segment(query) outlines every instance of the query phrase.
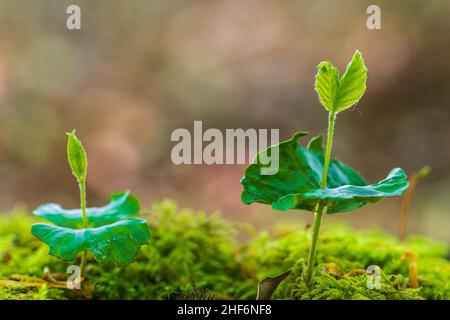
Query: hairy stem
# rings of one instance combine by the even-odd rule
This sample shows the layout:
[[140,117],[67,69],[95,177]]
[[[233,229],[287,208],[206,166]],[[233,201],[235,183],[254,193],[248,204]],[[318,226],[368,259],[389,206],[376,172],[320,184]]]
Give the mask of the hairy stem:
[[[312,278],[315,259],[317,249],[317,245],[320,229],[321,222],[323,213],[326,208],[323,202],[319,202],[314,213],[314,219],[312,239],[310,248],[308,258],[307,268],[305,278],[306,282],[310,282]],[[329,115],[327,142],[324,163],[323,175],[321,184],[321,188],[325,190],[326,185],[331,154],[333,139],[334,128],[336,116],[335,112],[331,112]]]
[[86,186],[85,181],[81,181],[79,182],[80,194],[80,198],[82,214],[82,220],[83,226],[85,229],[88,225],[88,220],[86,212]]
[[314,220],[312,240],[309,252],[307,269],[305,277],[306,282],[310,282],[312,278],[313,273],[314,261],[315,261],[316,249],[321,222],[324,207],[322,203],[321,202],[317,205],[316,210],[316,212],[314,212]]
[[322,189],[325,189],[327,180],[329,165],[331,157],[331,153],[333,141],[334,128],[335,124],[336,114],[332,111],[329,115],[328,128],[327,139],[327,143],[325,156],[323,174],[321,186]]
[[399,239],[403,242],[406,236],[406,230],[409,212],[410,205],[412,194],[415,188],[417,183],[417,179],[413,175],[409,180],[410,184],[409,188],[406,191],[403,197],[401,207],[401,211],[399,229]]
[[[84,179],[83,181],[79,181],[80,194],[80,198],[82,214],[82,220],[83,228],[87,228],[88,226],[88,220],[86,210],[86,185]],[[86,255],[87,257],[86,251],[83,251],[82,253],[81,260],[80,271],[81,281],[84,277],[84,273],[86,266]]]

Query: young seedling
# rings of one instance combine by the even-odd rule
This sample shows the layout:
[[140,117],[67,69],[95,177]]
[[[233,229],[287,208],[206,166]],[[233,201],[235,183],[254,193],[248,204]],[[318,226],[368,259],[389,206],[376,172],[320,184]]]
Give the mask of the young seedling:
[[95,259],[100,263],[111,262],[121,267],[126,266],[134,260],[137,253],[142,245],[148,244],[150,237],[150,231],[146,220],[131,217],[139,214],[140,208],[139,199],[128,192],[114,193],[110,196],[110,203],[103,207],[95,208],[86,208],[86,190],[87,156],[81,142],[75,135],[75,130],[68,134],[67,154],[69,163],[73,173],[79,184],[81,209],[73,209],[69,210],[63,209],[60,205],[51,203],[42,205],[34,210],[34,214],[54,224],[37,223],[32,226],[31,232],[42,241],[48,245],[50,249],[49,254],[65,261],[74,261],[79,253],[81,256],[81,281],[84,277],[87,260],[87,252],[92,252]]
[[[291,139],[282,142],[258,153],[252,164],[247,167],[241,181],[243,188],[241,199],[246,205],[256,202],[271,205],[273,209],[279,210],[298,209],[314,212],[314,219],[311,242],[306,271],[304,276],[306,281],[310,282],[312,278],[319,233],[323,213],[332,214],[353,211],[369,203],[375,203],[386,197],[401,196],[408,187],[408,183],[406,175],[402,169],[398,168],[392,170],[385,179],[375,184],[368,184],[359,173],[339,160],[331,158],[334,129],[337,114],[353,106],[360,100],[366,89],[367,70],[360,52],[357,49],[341,78],[338,69],[327,61],[318,64],[315,82],[315,87],[321,103],[329,113],[326,149],[324,151],[321,134],[311,139],[306,148],[297,142],[299,137],[307,136],[308,132],[300,131],[295,133]],[[267,152],[279,152],[279,171],[273,175],[261,175],[261,169],[263,165],[260,160]]]
[[410,183],[409,187],[405,193],[402,200],[400,219],[399,228],[399,238],[402,242],[406,236],[406,231],[409,213],[410,204],[411,202],[412,194],[416,187],[419,181],[428,176],[431,172],[431,168],[428,166],[424,166],[418,171],[409,176],[409,181]]

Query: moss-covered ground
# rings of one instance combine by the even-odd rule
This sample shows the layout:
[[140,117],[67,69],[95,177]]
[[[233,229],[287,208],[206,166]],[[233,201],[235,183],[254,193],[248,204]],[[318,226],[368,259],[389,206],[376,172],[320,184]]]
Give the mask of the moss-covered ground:
[[[112,265],[100,265],[93,261],[89,264],[87,275],[89,282],[96,285],[89,297],[95,299],[255,299],[259,280],[291,269],[292,273],[278,288],[273,295],[273,299],[450,299],[450,263],[447,258],[449,250],[448,244],[419,237],[412,237],[403,242],[378,230],[356,231],[342,225],[324,225],[317,254],[317,265],[313,282],[306,285],[301,275],[304,267],[310,233],[304,226],[280,225],[270,231],[257,234],[252,233],[248,242],[240,243],[236,240],[238,232],[248,232],[248,228],[241,228],[217,216],[185,209],[179,209],[172,201],[164,201],[154,206],[147,216],[152,230],[152,240],[150,245],[142,248],[135,262],[126,268],[120,269]],[[34,237],[29,231],[36,218],[18,209],[12,213],[0,216],[0,299],[74,299],[87,298],[73,290],[53,288],[50,281],[43,281],[47,274],[62,275],[69,264],[47,255],[48,248]],[[367,285],[368,275],[364,270],[372,264],[381,268],[381,288],[369,289]],[[12,286],[11,280],[24,278],[41,285],[28,287],[15,282]],[[414,288],[411,278],[415,277],[413,267],[417,268],[418,288]]]

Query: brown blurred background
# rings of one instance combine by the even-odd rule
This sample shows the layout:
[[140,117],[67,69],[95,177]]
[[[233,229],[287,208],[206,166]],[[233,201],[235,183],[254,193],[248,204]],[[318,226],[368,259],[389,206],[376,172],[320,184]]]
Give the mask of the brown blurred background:
[[[166,197],[175,199],[180,205],[211,211],[218,210],[232,220],[250,222],[263,229],[280,220],[310,221],[311,215],[301,212],[280,213],[260,204],[241,208],[239,182],[244,166],[240,165],[173,165],[170,158],[171,147],[170,134],[176,128],[192,128],[193,120],[203,120],[204,128],[280,128],[281,138],[287,138],[297,130],[307,130],[316,135],[326,130],[326,113],[317,100],[313,87],[315,67],[321,60],[332,60],[342,73],[355,48],[361,49],[369,70],[368,90],[358,107],[339,116],[333,153],[357,169],[372,183],[381,179],[394,167],[400,166],[410,173],[428,164],[434,171],[419,186],[413,198],[409,231],[449,240],[450,204],[450,72],[449,1],[314,1],[224,0],[194,1],[132,0],[124,1],[0,0],[0,210],[5,213],[20,204],[31,210],[42,202],[57,202],[67,207],[78,206],[78,191],[66,160],[66,132],[75,128],[87,149],[89,158],[88,201],[90,205],[102,205],[110,192],[129,189],[141,196],[145,207],[149,208],[152,202]],[[338,216],[358,227],[378,225],[391,232],[397,231],[400,199],[389,199],[380,204]],[[66,7],[71,4],[79,4],[82,11],[82,31],[66,29]],[[382,30],[368,30],[366,26],[368,4],[381,6]]]

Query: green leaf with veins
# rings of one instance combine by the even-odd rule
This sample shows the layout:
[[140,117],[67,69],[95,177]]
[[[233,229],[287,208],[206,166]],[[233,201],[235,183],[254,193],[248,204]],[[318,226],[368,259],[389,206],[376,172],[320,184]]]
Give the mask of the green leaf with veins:
[[330,162],[326,189],[321,189],[321,182],[323,173],[324,153],[320,146],[321,140],[320,136],[312,139],[306,148],[297,142],[298,138],[308,134],[300,130],[291,139],[284,141],[277,145],[269,147],[268,149],[279,147],[279,171],[274,175],[261,175],[261,165],[259,159],[261,152],[257,154],[254,162],[246,168],[244,176],[241,181],[243,188],[241,199],[247,205],[255,202],[272,205],[273,209],[281,210],[298,209],[314,212],[319,201],[326,201],[327,214],[351,211],[370,203],[377,202],[386,197],[401,196],[409,186],[406,175],[403,170],[398,168],[391,171],[385,179],[375,184],[369,185],[359,173],[339,160],[334,158]]
[[67,151],[68,159],[72,172],[79,182],[82,182],[86,180],[87,168],[87,156],[84,148],[80,140],[75,135],[76,130],[66,134],[69,136],[67,147]]
[[50,247],[49,254],[66,261],[72,261],[76,259],[77,254],[84,251],[88,251],[92,252],[96,260],[101,263],[112,262],[121,267],[125,266],[133,261],[141,245],[148,244],[150,237],[150,231],[146,221],[142,219],[130,219],[116,222],[112,224],[96,228],[76,229],[67,228],[41,223],[34,224],[31,232]]
[[337,113],[346,109],[358,102],[366,90],[367,70],[360,52],[356,50],[350,62],[347,66],[346,70],[343,76],[339,79],[339,71],[331,62],[327,61],[322,62],[318,65],[315,83],[315,89],[323,106],[329,111],[333,113]]
[[[102,207],[87,208],[86,212],[88,219],[88,227],[98,227],[113,223],[132,216],[138,215],[140,210],[140,203],[138,197],[128,192],[123,192],[121,193],[114,193],[110,195],[110,203]],[[59,204],[49,203],[40,206],[32,212],[34,214],[42,218],[59,226],[76,229],[80,229],[83,227],[82,214],[82,209],[64,209]]]

